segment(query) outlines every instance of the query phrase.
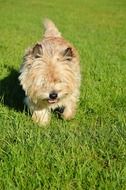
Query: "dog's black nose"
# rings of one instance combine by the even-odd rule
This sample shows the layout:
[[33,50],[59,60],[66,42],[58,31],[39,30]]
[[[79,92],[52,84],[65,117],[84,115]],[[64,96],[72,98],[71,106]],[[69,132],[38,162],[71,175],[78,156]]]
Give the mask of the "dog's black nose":
[[52,92],[49,94],[49,98],[54,100],[55,99],[57,98],[58,94],[56,92]]

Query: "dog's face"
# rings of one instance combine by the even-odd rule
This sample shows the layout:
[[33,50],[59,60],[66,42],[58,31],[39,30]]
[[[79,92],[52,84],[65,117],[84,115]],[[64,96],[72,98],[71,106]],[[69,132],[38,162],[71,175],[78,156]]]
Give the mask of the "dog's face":
[[77,54],[76,53],[72,46],[71,46],[61,38],[55,38],[50,39],[52,38],[44,40],[40,43],[37,43],[32,49],[28,50],[28,51],[25,57],[25,65],[24,63],[21,69],[21,74],[19,78],[27,96],[35,103],[39,102],[40,103],[42,102],[41,101],[46,104],[54,104],[59,102],[60,100],[69,95],[75,90],[76,86],[76,75],[79,63]]

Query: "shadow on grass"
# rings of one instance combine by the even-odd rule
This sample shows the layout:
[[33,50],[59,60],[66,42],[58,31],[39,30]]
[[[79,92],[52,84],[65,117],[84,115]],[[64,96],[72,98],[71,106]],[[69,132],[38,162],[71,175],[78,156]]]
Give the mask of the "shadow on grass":
[[10,69],[10,74],[6,77],[4,79],[0,80],[0,99],[1,103],[10,108],[12,108],[17,111],[21,111],[21,113],[24,109],[23,100],[25,95],[24,92],[19,84],[19,82],[18,78],[19,74],[16,70],[12,69]]

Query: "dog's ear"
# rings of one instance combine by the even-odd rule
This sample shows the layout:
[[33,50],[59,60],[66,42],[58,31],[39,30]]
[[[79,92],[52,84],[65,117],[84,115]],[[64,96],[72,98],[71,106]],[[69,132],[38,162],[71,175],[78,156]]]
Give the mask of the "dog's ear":
[[37,58],[41,57],[42,53],[43,55],[42,45],[39,43],[38,43],[33,47],[32,54],[35,58]]
[[71,47],[69,47],[65,49],[63,53],[64,58],[69,61],[71,61],[74,56],[74,55],[73,51]]

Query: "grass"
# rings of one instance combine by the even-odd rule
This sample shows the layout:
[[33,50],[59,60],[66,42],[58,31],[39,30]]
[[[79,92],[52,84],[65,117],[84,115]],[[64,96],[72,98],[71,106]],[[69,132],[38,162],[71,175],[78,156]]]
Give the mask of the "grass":
[[[1,0],[0,3],[0,190],[39,190],[43,189],[60,190],[126,190],[126,24],[125,20],[126,16],[126,4],[125,0],[94,0],[68,0],[54,0],[43,1],[39,0],[17,0]],[[69,122],[60,120],[53,116],[50,126],[41,128],[32,122],[31,117],[25,113],[22,102],[23,95],[17,81],[18,71],[22,58],[25,49],[40,39],[43,31],[41,24],[41,20],[46,17],[51,18],[56,24],[65,37],[77,47],[81,58],[81,68],[82,76],[81,95],[77,113],[75,119]]]

